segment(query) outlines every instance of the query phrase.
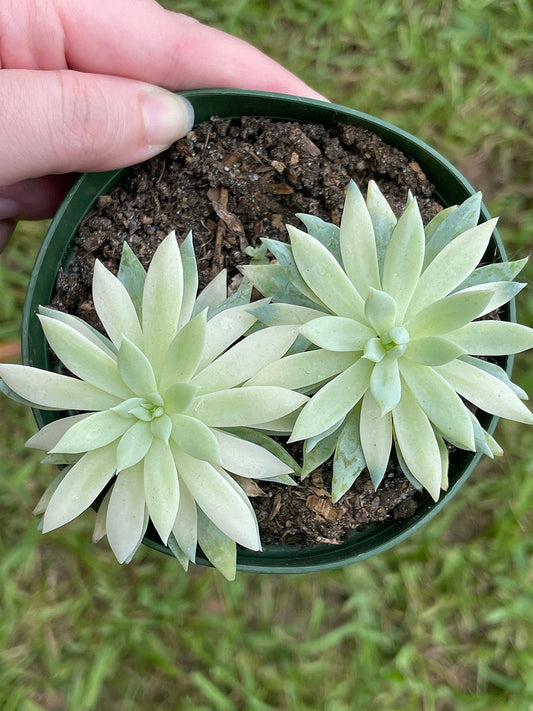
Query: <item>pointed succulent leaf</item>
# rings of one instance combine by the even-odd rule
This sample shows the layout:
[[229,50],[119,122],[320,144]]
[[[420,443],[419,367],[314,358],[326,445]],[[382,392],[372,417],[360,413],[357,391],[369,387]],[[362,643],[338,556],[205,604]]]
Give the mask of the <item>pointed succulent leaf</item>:
[[153,437],[149,423],[141,421],[135,421],[128,429],[121,438],[117,447],[117,470],[120,471],[130,468],[141,462],[152,445]]
[[449,338],[466,352],[473,355],[504,355],[516,353],[533,348],[533,329],[521,324],[501,321],[484,320],[470,323],[455,331],[448,334]]
[[285,386],[295,391],[324,381],[336,375],[353,364],[357,357],[355,353],[347,352],[334,352],[321,349],[291,355],[274,362],[264,367],[246,383],[246,387],[253,385],[262,385]]
[[369,474],[375,489],[379,486],[385,474],[389,461],[392,444],[392,417],[389,411],[383,415],[381,406],[375,399],[371,390],[367,390],[362,400],[360,419],[360,441],[363,454]]
[[198,512],[198,542],[206,556],[213,566],[229,581],[234,581],[236,573],[236,545],[234,540],[227,536],[200,510]]
[[308,449],[304,447],[304,455],[301,473],[301,478],[304,479],[313,471],[317,469],[327,460],[332,456],[335,450],[338,439],[338,431],[334,432],[323,438],[312,448]]
[[172,415],[181,413],[187,409],[198,392],[198,387],[189,383],[174,383],[165,393],[164,398],[165,408],[168,413]]
[[441,459],[441,482],[440,486],[442,490],[447,491],[449,487],[449,481],[448,477],[449,467],[449,457],[448,450],[443,438],[436,432],[435,434],[440,455]]
[[180,474],[198,505],[206,515],[223,533],[242,545],[253,550],[260,550],[260,544],[257,520],[249,502],[244,493],[221,469],[216,469],[209,463],[192,458],[179,448],[174,448],[174,454]]
[[146,275],[146,271],[126,241],[124,242],[117,278],[123,284],[127,291],[135,308],[135,310],[140,321],[142,317],[142,297]]
[[120,377],[115,356],[109,355],[70,326],[60,321],[41,315],[39,318],[46,337],[51,347],[62,362],[72,373],[87,382],[120,398],[127,398],[132,395],[131,391],[125,386]]
[[145,508],[143,467],[140,463],[133,467],[122,471],[118,476],[113,486],[107,509],[106,524],[107,537],[111,548],[119,563],[124,563],[136,548],[139,540],[143,534]]
[[435,256],[433,260],[422,273],[408,309],[407,318],[432,303],[451,293],[474,269],[484,254],[498,219],[492,219],[459,235]]
[[476,226],[479,219],[481,204],[481,193],[478,192],[466,200],[456,209],[446,215],[446,219],[442,220],[427,242],[426,251],[425,265],[429,264],[435,257],[440,252],[453,240],[462,233]]
[[432,218],[425,228],[426,244],[430,240],[437,229],[448,216],[458,208],[457,204],[452,206],[442,209]]
[[105,336],[80,318],[73,315],[52,309],[47,307],[38,306],[38,314],[61,321],[72,328],[77,331],[94,345],[98,346],[109,356],[115,357],[117,352],[115,345]]
[[179,504],[180,492],[179,482],[173,455],[169,445],[160,439],[154,438],[151,446],[144,458],[144,488],[146,503],[150,517],[162,541],[166,544],[176,518]]
[[172,423],[171,419],[168,415],[164,415],[153,419],[150,424],[150,430],[153,436],[166,443],[168,443],[172,430]]
[[296,441],[309,438],[322,432],[341,420],[361,398],[368,387],[373,364],[362,358],[320,389],[306,405],[297,419],[290,441]]
[[503,281],[512,281],[522,270],[529,259],[525,258],[520,260],[508,262],[503,262],[485,265],[476,269],[472,273],[463,283],[459,285],[458,290],[488,283]]
[[405,327],[409,333],[412,339],[428,336],[441,335],[458,329],[479,316],[492,298],[493,292],[489,288],[480,291],[464,292],[457,292],[429,305],[405,323]]
[[53,494],[70,469],[72,467],[68,466],[63,468],[52,481],[46,489],[32,512],[35,516],[44,514],[44,513]]
[[127,385],[131,391],[129,398],[133,393],[137,396],[147,398],[152,393],[157,391],[157,385],[153,369],[149,360],[146,356],[134,343],[124,336],[121,343],[118,354],[118,370],[122,379]]
[[326,305],[333,314],[364,321],[364,302],[356,288],[330,252],[322,244],[312,237],[296,228],[288,227],[295,261],[302,276],[310,288],[322,304]]
[[322,243],[333,255],[338,262],[342,265],[342,259],[340,249],[340,228],[334,224],[325,221],[318,217],[312,215],[300,213],[295,214],[304,224],[309,234]]
[[468,411],[470,417],[474,435],[475,451],[484,454],[492,459],[494,456],[492,451],[488,444],[485,430],[481,426],[479,422],[472,412]]
[[178,545],[186,556],[188,560],[194,563],[196,558],[196,554],[198,530],[198,516],[196,503],[186,484],[182,481],[180,487],[180,499],[177,516],[172,531],[172,533]]
[[402,377],[407,386],[430,420],[446,439],[456,446],[468,450],[474,450],[474,439],[469,412],[466,407],[447,380],[438,373],[434,369],[405,360],[402,360],[400,368]]
[[375,237],[376,247],[376,251],[378,262],[380,279],[383,274],[383,268],[386,251],[393,231],[397,223],[397,220],[388,202],[375,182],[371,180],[368,185],[366,205],[371,219]]
[[319,310],[291,304],[272,303],[260,306],[253,309],[252,313],[259,321],[267,326],[294,325],[302,325],[314,319],[324,316],[325,312]]
[[266,297],[270,297],[275,302],[280,302],[304,306],[309,308],[313,308],[317,306],[323,306],[319,298],[315,295],[312,300],[307,297],[299,291],[290,280],[286,272],[280,264],[271,264],[267,265],[244,265],[240,269],[245,278],[249,280],[259,292]]
[[310,452],[323,440],[333,434],[337,433],[338,436],[343,425],[345,417],[339,421],[326,430],[316,435],[305,440],[303,449],[305,454]]
[[359,351],[363,349],[367,341],[376,334],[367,326],[351,319],[335,316],[324,316],[308,322],[300,329],[301,334],[310,341],[321,348],[333,351]]
[[371,289],[380,289],[381,286],[373,225],[370,215],[361,192],[354,182],[350,181],[347,192],[340,227],[340,245],[344,269],[350,280],[356,287],[361,296],[365,299]]
[[394,327],[396,322],[396,303],[393,297],[383,291],[371,288],[365,303],[365,314],[366,318],[376,332],[376,333],[381,334],[388,331]]
[[86,418],[92,416],[88,413],[84,413],[68,417],[64,417],[54,421],[46,425],[30,438],[26,441],[25,446],[29,448],[40,449],[44,450],[48,452],[54,448],[61,438],[74,424],[79,422]]
[[223,352],[247,331],[256,321],[255,316],[247,310],[247,305],[240,307],[236,307],[221,312],[216,315],[207,322],[205,334],[205,342],[200,361],[197,368],[198,372],[204,368]]
[[208,426],[219,427],[232,427],[256,425],[285,416],[298,408],[309,399],[305,396],[282,387],[258,386],[238,388],[210,393],[195,398],[186,414],[197,418]]
[[386,354],[386,350],[380,338],[376,337],[369,339],[365,345],[364,351],[362,357],[367,360],[374,363],[379,363],[385,358]]
[[199,294],[194,305],[192,313],[193,317],[207,309],[210,317],[212,311],[216,309],[225,301],[227,294],[227,270],[223,269],[215,276]]
[[234,474],[244,477],[258,479],[268,479],[285,474],[293,473],[292,467],[288,466],[269,451],[255,443],[241,439],[234,435],[216,429],[212,431],[219,445],[220,457],[220,465]]
[[207,322],[207,309],[205,309],[182,327],[173,340],[165,357],[159,387],[163,393],[172,385],[177,382],[189,382],[192,377],[199,367],[205,345]]
[[478,407],[491,414],[527,424],[533,424],[533,415],[512,390],[500,380],[487,372],[478,368],[474,365],[461,360],[457,360],[442,366],[435,368],[450,384],[457,392]]
[[401,321],[416,287],[422,268],[424,257],[424,247],[425,239],[422,221],[417,203],[413,201],[406,209],[400,217],[392,234],[385,257],[383,271],[383,290],[392,296],[396,302],[398,319]]
[[86,382],[77,379],[40,369],[22,365],[0,364],[0,376],[9,388],[34,405],[60,410],[103,410],[119,404],[120,400],[115,396],[107,393]]
[[476,294],[488,289],[492,290],[492,297],[479,315],[479,317],[483,316],[497,309],[515,297],[526,285],[525,283],[507,282],[492,282],[489,284],[481,285],[467,288],[455,294]]
[[111,486],[104,496],[99,506],[95,519],[92,538],[92,542],[96,544],[106,536],[106,521],[108,505],[112,490]]
[[[36,403],[28,400],[22,397],[12,389],[0,378],[0,392],[13,401],[25,406],[31,408],[35,407]],[[40,404],[40,409],[49,411],[57,409],[53,407],[46,407]]]
[[357,404],[347,415],[339,435],[333,463],[332,500],[334,504],[350,489],[356,479],[366,466],[360,438],[360,421],[361,403]]
[[412,360],[418,363],[431,366],[444,364],[461,356],[466,352],[464,348],[457,344],[457,340],[450,338],[445,338],[438,336],[427,336],[410,341],[405,352],[405,358]]
[[[284,447],[275,440],[265,434],[254,429],[242,427],[236,428],[228,428],[226,431],[242,439],[260,446],[275,456],[279,460],[284,463],[290,471],[299,474],[300,472],[300,467],[296,461],[287,451]],[[278,477],[271,477],[272,480]]]
[[197,459],[208,461],[212,463],[220,463],[220,448],[216,437],[214,431],[198,420],[189,416],[181,414],[172,415],[172,422],[173,426],[171,436],[175,443],[179,446],[189,455]]
[[399,371],[398,358],[384,357],[379,363],[375,364],[370,377],[370,389],[375,401],[381,409],[382,416],[391,411],[399,402],[401,395],[401,385]]
[[299,271],[294,258],[292,248],[289,244],[281,242],[276,240],[265,238],[263,242],[274,256],[289,280],[295,288],[311,301],[316,301],[316,296],[303,279]]
[[69,522],[78,516],[90,506],[107,484],[116,471],[116,447],[113,443],[105,447],[88,452],[70,469],[53,494],[45,512],[43,522],[43,532],[48,532]]
[[129,421],[112,411],[108,410],[95,413],[72,424],[69,428],[50,451],[52,453],[80,453],[106,446],[120,437],[129,428]]
[[298,327],[289,325],[268,327],[249,336],[237,343],[211,363],[204,369],[195,375],[191,382],[203,392],[211,392],[235,387],[256,374],[262,368],[275,361],[279,360],[287,351],[298,335]]
[[92,291],[95,309],[104,328],[114,345],[118,348],[124,335],[141,348],[143,344],[143,335],[135,307],[124,285],[96,259],[94,267]]
[[192,232],[189,232],[186,238],[182,243],[180,247],[180,252],[183,269],[183,289],[182,302],[178,324],[178,330],[191,320],[193,311],[197,297],[198,283],[198,272],[195,254],[193,245]]
[[528,394],[519,386],[515,383],[513,383],[505,370],[499,366],[486,360],[465,355],[460,359],[475,366],[480,369],[485,371],[497,378],[507,385],[521,400],[528,400]]
[[144,351],[151,363],[157,378],[159,377],[162,369],[165,356],[177,332],[183,293],[183,269],[180,252],[176,239],[175,233],[171,232],[159,246],[153,257],[148,270],[143,293],[143,329],[145,344]]
[[42,459],[40,461],[41,464],[49,464],[61,466],[64,465],[70,465],[75,463],[81,458],[82,454],[79,453],[75,454],[48,454]]
[[401,400],[393,411],[393,424],[398,448],[410,472],[415,478],[429,493],[436,502],[439,498],[442,475],[442,463],[439,448],[434,431],[429,420],[408,388],[403,387]]

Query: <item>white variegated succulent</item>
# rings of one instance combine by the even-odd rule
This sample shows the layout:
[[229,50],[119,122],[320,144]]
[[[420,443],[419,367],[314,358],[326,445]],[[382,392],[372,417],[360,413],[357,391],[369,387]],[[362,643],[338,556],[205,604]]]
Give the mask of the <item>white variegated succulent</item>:
[[339,500],[366,466],[376,488],[386,472],[393,442],[401,467],[417,486],[422,485],[436,501],[448,484],[448,452],[445,439],[457,447],[493,456],[502,450],[465,404],[464,399],[487,413],[533,425],[533,416],[522,401],[527,395],[511,382],[503,368],[478,356],[503,356],[533,347],[533,330],[523,325],[483,317],[507,302],[525,285],[512,282],[527,260],[477,266],[487,250],[496,219],[478,225],[481,201],[479,192],[459,206],[442,210],[424,229],[417,203],[412,197],[398,220],[374,181],[369,184],[366,202],[354,182],[349,185],[340,228],[309,215],[299,215],[309,233],[288,225],[290,245],[273,240],[263,240],[278,262],[270,265],[251,265],[241,270],[263,295],[278,303],[260,306],[256,314],[266,325],[300,324],[300,350],[262,368],[248,381],[247,386],[277,385],[314,394],[298,416],[290,441],[305,440],[303,476],[334,454],[333,500]]
[[248,477],[294,483],[289,477],[296,465],[277,443],[254,428],[289,433],[287,417],[309,399],[282,386],[239,387],[242,383],[285,354],[299,334],[293,324],[265,328],[242,338],[257,321],[249,302],[251,286],[226,299],[226,274],[222,271],[197,297],[198,273],[190,234],[180,248],[173,232],[158,247],[147,273],[126,245],[117,279],[97,260],[94,271],[93,290],[94,305],[108,339],[74,316],[41,307],[39,318],[52,350],[75,377],[18,365],[0,365],[3,391],[43,409],[82,411],[47,425],[26,444],[49,452],[48,461],[67,465],[48,489],[35,511],[43,514],[43,531],[50,531],[78,517],[111,484],[101,504],[96,523],[95,538],[106,535],[119,562],[129,561],[142,541],[149,519],[183,564],[194,561],[198,542],[211,562],[230,579],[235,573],[235,542],[255,551],[261,548],[256,516],[238,479]]

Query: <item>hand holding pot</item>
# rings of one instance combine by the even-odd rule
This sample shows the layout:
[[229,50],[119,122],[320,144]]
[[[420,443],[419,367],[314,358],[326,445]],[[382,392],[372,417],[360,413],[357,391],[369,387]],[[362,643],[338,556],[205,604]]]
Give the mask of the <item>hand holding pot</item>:
[[180,14],[165,10],[153,0],[52,0],[43,4],[27,0],[3,0],[0,10],[0,173],[0,251],[6,245],[18,219],[40,219],[52,215],[73,180],[71,172],[112,170],[148,159],[187,133],[192,126],[193,112],[189,103],[169,91],[208,87],[258,89],[322,98],[300,80],[249,44]]

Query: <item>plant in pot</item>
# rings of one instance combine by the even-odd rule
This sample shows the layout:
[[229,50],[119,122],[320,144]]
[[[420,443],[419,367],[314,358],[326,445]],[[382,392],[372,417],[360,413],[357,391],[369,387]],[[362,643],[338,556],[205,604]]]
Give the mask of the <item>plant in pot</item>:
[[[244,268],[247,277],[274,303],[247,304],[249,289],[242,288],[232,297],[220,300],[203,321],[205,331],[212,329],[223,302],[225,319],[247,314],[248,325],[234,337],[256,330],[220,356],[219,377],[226,357],[235,365],[239,352],[255,354],[247,370],[225,382],[234,399],[246,391],[284,393],[288,410],[242,422],[291,435],[293,440],[304,439],[304,475],[335,451],[334,499],[343,495],[365,465],[377,486],[394,437],[398,456],[406,475],[429,490],[413,516],[354,532],[343,544],[310,547],[273,545],[260,552],[238,549],[237,568],[267,572],[301,572],[344,565],[392,546],[432,517],[466,479],[482,453],[500,453],[491,435],[497,419],[492,415],[470,416],[455,391],[490,412],[529,422],[532,418],[503,367],[476,358],[487,353],[508,354],[531,346],[531,330],[510,322],[468,322],[507,302],[522,287],[511,282],[524,263],[507,263],[499,238],[491,234],[494,222],[477,225],[481,199],[455,170],[431,149],[398,129],[350,109],[300,99],[247,92],[200,92],[189,92],[199,122],[214,114],[227,118],[245,114],[329,125],[339,122],[366,126],[411,155],[432,180],[443,209],[424,231],[413,199],[398,221],[375,186],[370,184],[366,206],[355,186],[350,188],[340,228],[314,216],[301,216],[308,234],[291,227],[291,244],[264,242],[279,262]],[[91,334],[94,349],[108,348],[106,364],[113,369],[112,384],[117,387],[117,368],[122,390],[96,406],[105,410],[84,419],[112,419],[121,431],[107,446],[107,472],[94,475],[102,485],[86,495],[85,503],[111,479],[114,485],[103,501],[97,519],[98,534],[113,520],[111,538],[124,561],[129,558],[145,532],[147,509],[157,525],[144,541],[162,550],[164,538],[182,561],[193,558],[196,539],[203,545],[195,560],[205,562],[204,553],[231,578],[237,540],[252,548],[258,544],[228,528],[223,539],[209,522],[209,504],[188,507],[190,522],[196,510],[196,532],[185,537],[175,515],[179,508],[175,484],[158,499],[153,486],[164,475],[158,470],[143,495],[139,460],[128,467],[137,472],[126,486],[122,475],[114,479],[118,456],[131,449],[131,427],[145,434],[140,451],[152,463],[166,458],[173,476],[183,463],[175,452],[184,442],[171,421],[192,416],[195,432],[203,432],[204,439],[190,446],[216,469],[219,486],[231,493],[244,516],[251,511],[239,484],[227,473],[246,474],[242,468],[237,472],[221,460],[220,437],[240,437],[242,453],[254,443],[276,469],[268,469],[266,479],[279,478],[289,484],[288,471],[299,472],[296,462],[276,443],[258,431],[219,432],[238,422],[205,418],[197,404],[210,398],[192,381],[203,373],[196,371],[172,394],[168,381],[154,390],[149,367],[153,357],[129,336],[122,348],[120,310],[110,322],[110,341]],[[71,192],[51,226],[32,277],[25,312],[24,363],[50,369],[50,355],[34,313],[40,304],[48,304],[59,264],[66,264],[78,226],[95,202],[120,176],[116,173],[83,176]],[[128,305],[124,312],[132,314],[143,303],[144,273],[126,249],[118,281],[97,266],[95,304],[106,280]],[[50,424],[57,415],[39,410],[35,414],[42,431],[30,444],[56,448],[65,426]],[[40,318],[59,352],[58,333],[85,328],[45,310]],[[119,544],[120,517],[112,516],[128,498],[138,502],[127,546]],[[38,400],[13,376],[15,365],[2,371],[5,391],[9,386],[34,403]],[[440,487],[446,488],[447,453],[442,437],[471,451],[452,455],[448,489],[439,498]],[[194,273],[193,258],[185,240],[180,251],[184,274]],[[474,269],[489,244],[498,264]],[[52,504],[50,517],[63,498],[50,491],[38,510]],[[195,278],[183,277],[190,306]],[[82,420],[70,420],[82,438],[88,435]],[[73,400],[50,401],[54,407],[78,407]],[[476,373],[478,387],[466,381],[465,368]],[[478,394],[487,384],[495,396],[479,399]],[[121,406],[116,397],[130,401],[125,411],[108,413]],[[444,404],[442,411],[435,408],[434,386]],[[500,339],[495,350],[486,349],[496,332]],[[267,349],[264,333],[279,334]],[[157,295],[147,313],[158,316]],[[422,468],[414,454],[421,438]],[[512,305],[504,308],[503,319],[513,318]],[[207,431],[217,430],[218,451]],[[183,491],[195,488],[185,473]],[[101,309],[112,313],[115,296]],[[200,330],[201,309],[191,322]],[[196,492],[203,502],[210,496],[202,489]],[[498,409],[490,403],[495,400],[508,403]],[[143,362],[146,379],[137,380]],[[151,335],[142,347],[154,348]],[[277,428],[267,421],[283,417]],[[213,290],[221,294],[219,277]]]

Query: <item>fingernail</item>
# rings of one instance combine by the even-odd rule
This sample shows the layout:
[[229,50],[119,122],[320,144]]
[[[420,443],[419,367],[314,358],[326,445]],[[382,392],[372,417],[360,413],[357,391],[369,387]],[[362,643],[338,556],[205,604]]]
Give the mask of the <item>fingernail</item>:
[[142,109],[147,137],[150,148],[154,150],[158,149],[162,150],[178,139],[184,137],[192,128],[194,124],[194,110],[192,105],[186,98],[166,91],[162,90],[145,94],[142,98]]

